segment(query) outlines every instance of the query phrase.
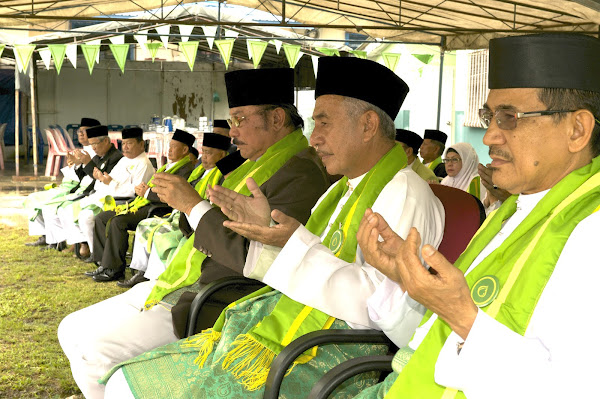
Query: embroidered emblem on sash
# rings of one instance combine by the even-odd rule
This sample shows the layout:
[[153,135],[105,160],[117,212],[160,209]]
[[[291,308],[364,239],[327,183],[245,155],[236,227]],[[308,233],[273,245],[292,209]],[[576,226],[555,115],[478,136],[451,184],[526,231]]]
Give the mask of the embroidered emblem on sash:
[[495,300],[499,292],[499,283],[498,278],[492,275],[488,275],[479,279],[473,286],[471,290],[471,296],[475,304],[480,308],[484,307],[488,305]]
[[329,249],[335,254],[338,252],[342,245],[343,244],[344,236],[342,229],[338,229],[332,234],[331,239],[329,245]]

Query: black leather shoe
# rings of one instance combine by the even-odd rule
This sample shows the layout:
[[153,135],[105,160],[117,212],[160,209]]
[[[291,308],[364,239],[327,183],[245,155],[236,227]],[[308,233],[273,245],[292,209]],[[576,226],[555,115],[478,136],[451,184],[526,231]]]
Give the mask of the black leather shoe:
[[92,271],[88,271],[83,274],[87,276],[89,277],[93,277],[100,274],[104,272],[104,268],[101,266],[99,266],[96,270]]
[[45,237],[45,235],[43,235],[39,237],[37,241],[33,242],[25,243],[26,246],[32,246],[30,247],[41,246],[45,246],[47,245]]
[[66,241],[62,241],[64,242],[57,243],[56,246],[56,250],[61,251],[65,250],[67,247]]
[[41,250],[56,250],[57,248],[57,244],[50,244],[44,247],[41,247]]
[[93,263],[94,261],[93,254],[90,254],[90,256],[82,260],[86,263]]
[[149,281],[149,279],[145,278],[144,275],[144,271],[137,271],[130,279],[123,281],[118,281],[117,284],[120,287],[126,288],[130,288],[137,284],[142,282]]
[[101,273],[94,276],[93,277],[94,281],[99,282],[106,282],[115,281],[123,278],[124,276],[124,272],[120,271],[115,271],[111,269],[103,269],[105,270]]

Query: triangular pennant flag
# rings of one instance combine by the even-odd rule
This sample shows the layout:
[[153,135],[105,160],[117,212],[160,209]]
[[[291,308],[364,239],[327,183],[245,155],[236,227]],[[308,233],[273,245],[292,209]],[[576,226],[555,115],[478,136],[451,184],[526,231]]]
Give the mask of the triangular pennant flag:
[[136,40],[140,47],[143,51],[145,55],[143,56],[146,58],[150,55],[148,50],[145,44],[148,40],[147,36],[148,32],[147,30],[143,31],[139,31],[138,34],[133,35],[134,39]]
[[91,76],[94,66],[94,62],[96,57],[99,52],[100,48],[100,45],[81,44],[81,49],[84,55],[84,57],[87,63],[90,74]]
[[66,47],[66,51],[65,53],[68,59],[71,63],[73,66],[75,70],[77,66],[77,45],[75,44],[67,44]]
[[112,44],[124,44],[125,42],[125,37],[124,35],[121,35],[117,36],[113,36],[109,38]]
[[181,39],[180,37],[181,42],[186,42],[189,40],[189,36],[192,32],[194,27],[193,25],[179,25],[179,29],[181,37]]
[[170,25],[164,25],[155,28],[157,32],[160,36],[160,38],[165,48],[168,48],[169,35],[170,31]]
[[48,47],[52,55],[52,56],[57,74],[60,74],[60,72],[64,59],[67,50],[67,46],[63,44],[51,44],[53,45],[48,45]]
[[288,62],[291,68],[295,67],[299,59],[299,56],[301,45],[294,45],[286,43],[284,43],[283,46],[284,51]]
[[50,68],[50,64],[51,56],[50,50],[46,48],[47,49],[43,49],[39,50],[39,54],[47,70],[51,69]]
[[109,47],[116,61],[120,68],[122,73],[124,73],[124,69],[129,49],[129,44],[109,44]]
[[0,44],[0,58],[5,48],[5,44]]
[[[95,40],[87,42],[88,45],[96,45],[101,46],[101,39],[96,39],[98,40]],[[99,50],[96,54],[96,59],[95,59],[97,64],[99,64],[100,51]]]
[[162,43],[157,41],[150,41],[152,42],[147,42],[146,41],[145,46],[150,54],[152,59],[152,62],[154,62],[156,55],[158,51],[162,45]]
[[434,55],[430,54],[411,54],[420,61],[425,64],[429,64],[434,57]]
[[213,26],[202,26],[203,31],[207,41],[211,50],[213,49],[213,45],[215,38],[217,27]]
[[21,72],[25,72],[29,64],[31,57],[36,46],[35,44],[21,45],[15,44],[14,47],[18,67]]
[[253,61],[254,66],[255,70],[258,66],[260,62],[268,44],[267,42],[257,40],[248,41],[248,42],[251,48],[251,57]]
[[367,58],[367,52],[363,50],[350,50],[349,52],[354,55],[358,58],[365,59]]
[[385,65],[391,70],[394,72],[400,58],[401,54],[397,53],[384,53],[382,54],[384,61]]
[[252,39],[248,39],[246,40],[247,46],[248,55],[249,59],[251,59],[253,58],[252,54],[251,43],[253,41]]
[[315,55],[311,55],[311,58],[313,66],[314,73],[316,79],[318,67],[318,61],[319,57]]
[[274,39],[269,42],[275,45],[277,54],[281,53],[280,52],[281,47],[283,43],[282,41],[275,39]]
[[332,55],[340,56],[339,50],[325,47],[316,47],[316,50],[328,56],[334,56]]
[[229,64],[235,40],[236,39],[225,39],[221,40],[215,40],[215,43],[217,46],[227,69]]
[[180,51],[182,51],[188,63],[190,70],[193,71],[193,67],[195,62],[197,51],[199,45],[199,41],[189,41],[187,42],[180,42],[179,45]]

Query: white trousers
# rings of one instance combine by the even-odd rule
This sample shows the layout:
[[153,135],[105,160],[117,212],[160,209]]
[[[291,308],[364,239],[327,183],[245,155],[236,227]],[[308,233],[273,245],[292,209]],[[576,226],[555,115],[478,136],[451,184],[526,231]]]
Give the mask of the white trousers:
[[45,225],[43,216],[41,212],[40,212],[34,220],[28,222],[29,228],[29,235],[31,236],[40,235],[44,235],[46,234],[45,229]]
[[105,399],[136,399],[133,395],[122,370],[120,369],[114,373],[109,380],[106,385],[105,395]]
[[147,246],[140,242],[134,245],[131,264],[129,268],[137,270],[144,271],[144,277],[145,277],[151,280],[155,280],[166,270],[166,266],[162,261],[159,256],[155,246],[152,244],[150,253],[147,252]]
[[64,216],[69,210],[72,215],[72,211],[71,207],[67,207],[56,209],[55,207],[51,207],[44,206],[42,209],[42,213],[45,224],[46,240],[47,244],[55,244],[59,242],[65,241],[66,237],[64,233],[62,224],[61,215],[63,219],[66,216]]
[[80,211],[79,217],[78,224],[72,223],[67,229],[70,233],[67,237],[67,244],[71,245],[76,243],[87,242],[89,246],[91,252],[93,252],[93,243],[94,221],[95,216],[93,211],[88,209]]
[[121,362],[158,347],[178,340],[174,333],[170,311],[159,305],[147,311],[141,311],[146,299],[155,284],[151,281],[138,284],[126,292],[73,313],[63,319],[58,328],[58,339],[63,350],[70,362],[73,377],[86,399],[104,398],[105,387],[96,381],[103,376],[114,366]]
[[141,233],[138,235],[137,229],[134,240],[132,256],[130,267],[132,269],[143,271],[147,271],[149,254],[147,250],[147,243],[142,242],[140,238],[141,237]]

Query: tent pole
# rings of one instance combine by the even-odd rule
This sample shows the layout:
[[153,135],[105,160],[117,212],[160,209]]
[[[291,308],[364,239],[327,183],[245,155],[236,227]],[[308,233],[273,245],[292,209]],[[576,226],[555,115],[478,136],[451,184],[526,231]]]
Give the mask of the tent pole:
[[437,115],[437,119],[436,128],[438,131],[440,127],[441,111],[442,94],[443,76],[443,69],[445,50],[446,38],[443,36],[440,43],[440,58],[439,77],[438,94]]
[[19,137],[20,129],[19,131],[20,119],[20,114],[19,105],[20,101],[19,94],[19,90],[15,90],[15,167],[16,165],[15,175],[19,177]]
[[37,132],[37,119],[35,95],[35,64],[33,61],[30,65],[30,89],[31,93],[30,98],[31,109],[32,131],[33,160],[34,176],[38,177],[38,152],[37,139],[38,141]]

